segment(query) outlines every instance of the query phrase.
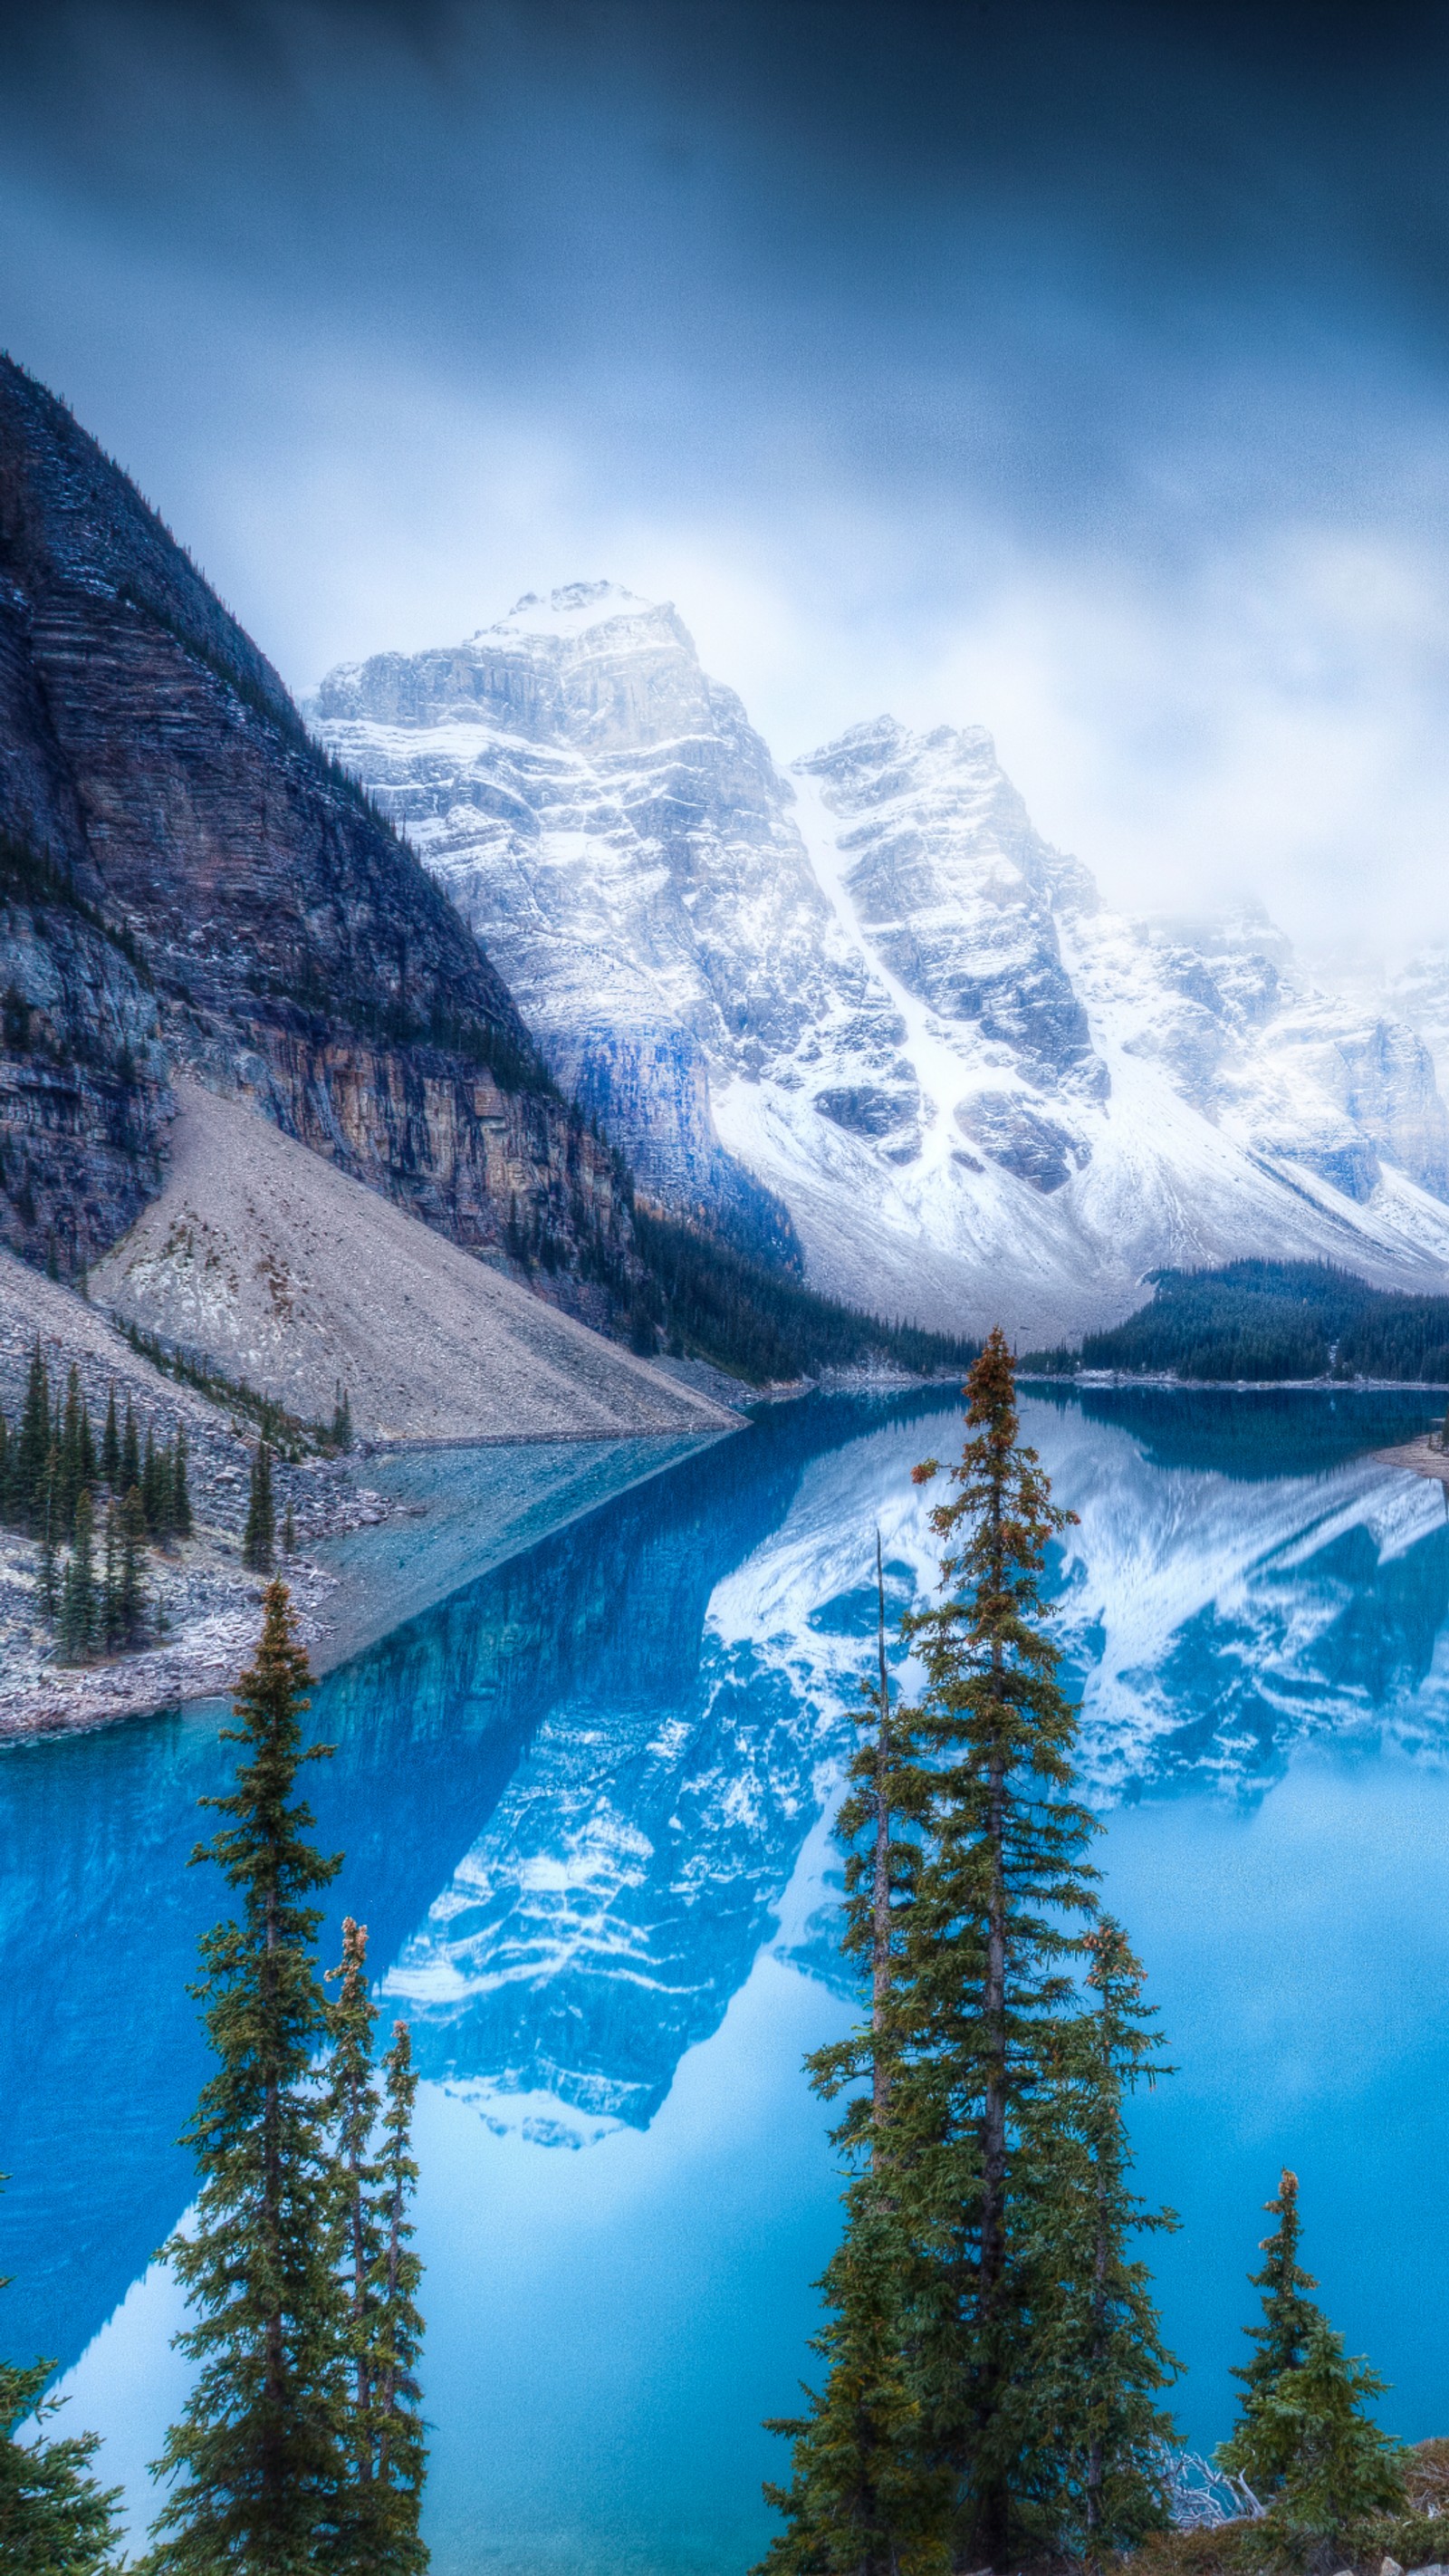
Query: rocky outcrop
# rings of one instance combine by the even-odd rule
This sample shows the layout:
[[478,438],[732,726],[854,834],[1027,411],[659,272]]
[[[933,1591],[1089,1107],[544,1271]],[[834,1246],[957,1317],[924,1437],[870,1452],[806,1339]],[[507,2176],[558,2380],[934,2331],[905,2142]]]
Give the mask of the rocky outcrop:
[[1003,1319],[1034,1340],[1055,1339],[1129,1312],[1149,1271],[1256,1254],[1345,1261],[1377,1281],[1442,1289],[1449,1276],[1449,1131],[1428,1050],[1400,1017],[1315,991],[1261,915],[1203,924],[1133,922],[1104,908],[1087,871],[1043,840],[980,727],[915,732],[887,717],[857,728],[780,776],[733,695],[705,677],[678,616],[602,583],[523,600],[509,616],[449,651],[379,658],[332,673],[312,710],[323,739],[397,821],[488,943],[550,1059],[665,1200],[723,1210],[745,1174],[787,1208],[813,1283],[862,1306],[961,1330]]
[[505,987],[447,898],[354,784],[316,750],[280,682],[137,492],[56,400],[9,362],[0,362],[0,818],[22,874],[52,891],[11,896],[6,972],[32,1018],[9,1014],[0,1080],[6,1179],[0,1230],[29,1253],[53,1229],[68,1264],[95,1255],[153,1189],[166,1062],[188,1064],[216,1088],[252,1097],[283,1129],[469,1248],[494,1257],[547,1244],[554,1292],[604,1319],[609,1291],[636,1269],[617,1161],[551,1088]]
[[64,874],[38,863],[23,844],[0,841],[0,1237],[31,1261],[71,1273],[122,1232],[160,1182],[162,1123],[170,1103],[157,997],[134,952],[119,942]]

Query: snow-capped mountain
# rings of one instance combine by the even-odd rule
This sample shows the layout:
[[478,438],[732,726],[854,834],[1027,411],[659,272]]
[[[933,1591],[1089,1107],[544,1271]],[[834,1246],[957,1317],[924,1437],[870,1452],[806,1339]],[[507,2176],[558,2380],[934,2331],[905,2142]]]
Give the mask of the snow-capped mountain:
[[710,1206],[757,1232],[770,1224],[761,1184],[787,1205],[815,1283],[865,1305],[959,1328],[1000,1319],[1034,1339],[1128,1312],[1148,1270],[1251,1253],[1336,1258],[1385,1283],[1442,1287],[1449,1281],[1449,1132],[1428,1049],[1404,1020],[1316,991],[1264,916],[1199,925],[1133,921],[1103,908],[1087,870],[1043,841],[979,727],[917,734],[883,717],[779,773],[734,694],[706,677],[677,613],[598,582],[532,597],[458,647],[343,666],[325,680],[311,711],[320,734],[406,832],[478,932],[554,1064],[663,1199]]

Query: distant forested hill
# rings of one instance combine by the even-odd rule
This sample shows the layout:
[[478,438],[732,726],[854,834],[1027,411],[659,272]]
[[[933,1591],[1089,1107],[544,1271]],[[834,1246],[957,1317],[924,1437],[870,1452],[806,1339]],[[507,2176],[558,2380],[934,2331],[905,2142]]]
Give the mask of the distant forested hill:
[[1143,1374],[1171,1373],[1193,1381],[1378,1378],[1449,1384],[1449,1298],[1384,1292],[1331,1265],[1243,1260],[1215,1270],[1158,1272],[1151,1301],[1119,1327],[1085,1337],[1080,1350],[1033,1353],[1021,1361],[1022,1370],[1058,1373],[1100,1369]]

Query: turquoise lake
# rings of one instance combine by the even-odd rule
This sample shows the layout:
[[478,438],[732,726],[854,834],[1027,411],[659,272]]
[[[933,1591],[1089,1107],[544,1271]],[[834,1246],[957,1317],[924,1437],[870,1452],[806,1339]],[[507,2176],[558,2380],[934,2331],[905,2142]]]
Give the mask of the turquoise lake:
[[[365,1919],[385,2010],[409,2017],[424,2075],[417,2129],[432,2466],[426,2527],[440,2576],[744,2575],[773,2528],[758,2489],[785,2461],[760,2419],[793,2407],[838,2210],[825,2120],[799,2060],[853,2013],[832,1949],[837,1862],[827,1824],[874,1614],[869,1571],[878,1522],[896,1608],[934,1579],[916,1458],[960,1445],[954,1409],[923,1397],[809,1399],[647,1474],[646,1446],[590,1460],[569,1522],[546,1535],[548,1460],[449,1453],[378,1470],[426,1508],[337,1546],[376,1632],[392,1599],[412,1613],[318,1684],[313,1724],[338,1752],[308,1776],[322,1843],[348,1853],[333,1909]],[[1306,2255],[1333,2319],[1393,2384],[1382,2414],[1405,2437],[1449,2432],[1440,2290],[1449,2261],[1449,1537],[1444,1490],[1373,1458],[1434,1418],[1432,1397],[1119,1391],[1029,1396],[1023,1420],[1078,1522],[1054,1568],[1107,1896],[1143,1955],[1177,2072],[1136,2107],[1140,2189],[1183,2221],[1152,2253],[1168,2338],[1187,2367],[1173,2403],[1197,2445],[1226,2432],[1265,2201],[1285,2160],[1301,2173]],[[185,1865],[205,1821],[195,1804],[227,1777],[223,1708],[207,1704],[0,1757],[0,2127],[2,2348],[57,2357],[72,2427],[96,2427],[143,2523],[146,2471],[181,2391],[173,2285],[149,2258],[187,2206],[192,2178],[176,2139],[205,2068],[188,1984],[198,1932],[219,1908],[214,1872]]]

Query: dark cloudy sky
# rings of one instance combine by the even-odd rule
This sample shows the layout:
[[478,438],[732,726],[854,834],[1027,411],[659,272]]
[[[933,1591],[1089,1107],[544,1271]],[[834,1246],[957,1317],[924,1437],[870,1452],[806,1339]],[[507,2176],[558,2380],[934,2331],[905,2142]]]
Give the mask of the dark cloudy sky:
[[1304,940],[1449,937],[1449,10],[1062,1],[524,0],[401,5],[84,5],[0,10],[0,336],[129,467],[296,689],[341,657],[453,639],[504,611],[521,591],[603,573],[678,604],[716,674],[734,683],[782,759],[887,706],[907,721],[987,722],[1044,829],[1089,860],[1112,895],[1175,907],[1258,889]]

